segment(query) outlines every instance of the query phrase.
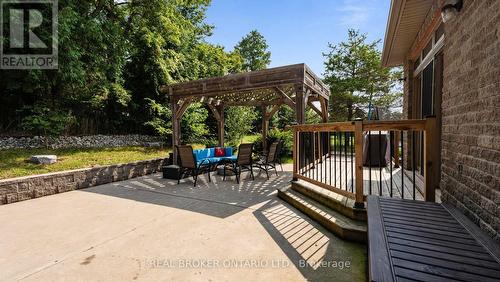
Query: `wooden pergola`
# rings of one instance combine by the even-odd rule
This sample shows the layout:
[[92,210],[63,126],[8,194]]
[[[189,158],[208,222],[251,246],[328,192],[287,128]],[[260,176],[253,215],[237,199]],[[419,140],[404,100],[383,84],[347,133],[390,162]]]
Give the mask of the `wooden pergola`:
[[224,108],[228,106],[251,106],[260,107],[263,113],[262,126],[262,134],[264,142],[266,141],[269,121],[282,105],[286,105],[295,111],[297,124],[304,124],[306,107],[309,106],[321,117],[323,122],[328,122],[328,100],[330,93],[328,87],[304,63],[280,67],[205,79],[180,83],[161,87],[161,91],[168,95],[171,104],[173,129],[172,139],[173,146],[180,144],[180,121],[187,108],[191,103],[200,102],[206,103],[218,122],[218,140],[220,146],[224,146]]

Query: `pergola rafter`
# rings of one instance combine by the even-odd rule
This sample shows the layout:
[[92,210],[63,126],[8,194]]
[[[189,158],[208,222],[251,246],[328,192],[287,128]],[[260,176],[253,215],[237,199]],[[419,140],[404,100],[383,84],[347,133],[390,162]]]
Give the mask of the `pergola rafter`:
[[[190,103],[199,102],[206,103],[216,119],[218,124],[218,138],[220,147],[224,145],[224,106],[251,106],[260,107],[263,113],[262,126],[262,132],[264,143],[266,139],[269,121],[282,105],[287,105],[295,111],[297,124],[305,124],[305,111],[308,104],[322,119],[325,123],[328,119],[328,100],[330,93],[328,87],[304,64],[292,65],[219,77],[179,83],[161,87],[161,91],[168,95],[171,103],[173,118],[173,132],[172,137],[174,146],[180,144],[180,120]],[[319,102],[320,107],[315,106],[312,102]]]

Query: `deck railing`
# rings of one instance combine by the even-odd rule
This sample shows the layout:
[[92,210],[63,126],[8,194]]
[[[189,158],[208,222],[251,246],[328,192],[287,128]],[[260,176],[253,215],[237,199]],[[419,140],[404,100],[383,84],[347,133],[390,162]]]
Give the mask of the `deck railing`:
[[433,116],[422,120],[380,121],[361,121],[300,125],[293,126],[294,146],[293,153],[294,165],[293,170],[294,180],[303,180],[355,200],[356,207],[364,207],[366,196],[374,194],[383,196],[430,201],[435,201],[436,176],[433,168],[435,155],[439,153],[437,149],[439,145],[435,143],[436,120]]

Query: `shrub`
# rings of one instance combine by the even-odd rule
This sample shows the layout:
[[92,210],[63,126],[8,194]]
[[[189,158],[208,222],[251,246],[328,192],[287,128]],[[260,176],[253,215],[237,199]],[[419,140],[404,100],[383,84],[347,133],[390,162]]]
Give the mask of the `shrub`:
[[73,115],[69,112],[65,112],[60,110],[52,110],[48,107],[43,105],[37,105],[29,109],[29,114],[23,118],[21,125],[22,124],[23,129],[37,135],[42,135],[44,138],[45,145],[48,149],[48,136],[59,136],[73,124],[75,123],[75,119]]
[[[282,157],[292,156],[293,144],[293,131],[289,130],[283,130],[276,128],[274,128],[268,131],[267,142],[268,146],[274,142],[281,139],[284,141],[281,156]],[[254,144],[254,151],[263,151],[262,144],[262,136],[259,136]]]

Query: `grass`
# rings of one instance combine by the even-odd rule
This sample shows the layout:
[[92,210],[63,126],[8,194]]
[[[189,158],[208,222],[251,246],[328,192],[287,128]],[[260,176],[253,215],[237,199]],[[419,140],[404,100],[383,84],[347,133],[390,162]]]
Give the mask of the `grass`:
[[[100,148],[86,148],[64,149],[18,149],[0,150],[0,179],[4,179],[32,175],[48,173],[69,170],[124,163],[157,158],[167,158],[171,148],[146,148],[138,147]],[[30,156],[35,155],[58,155],[58,162],[51,165],[39,165],[28,162]],[[243,138],[243,143],[253,143],[258,139],[259,135],[248,135]],[[293,161],[291,156],[283,158],[283,163],[292,163]],[[196,149],[205,148],[203,145],[196,144],[192,146]]]
[[[167,157],[171,149],[167,148],[122,147],[118,148],[66,149],[58,149],[54,150],[48,149],[18,149],[0,150],[0,179],[10,178],[38,174],[98,166],[131,162],[163,157]],[[53,154],[58,156],[58,162],[51,165],[39,165],[30,163],[27,161],[31,155],[37,155],[39,154]]]
[[253,143],[257,141],[257,140],[260,136],[260,134],[255,134],[257,135],[250,135],[244,136],[241,143]]

